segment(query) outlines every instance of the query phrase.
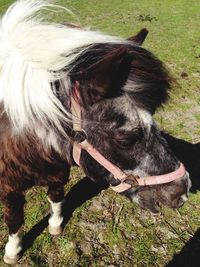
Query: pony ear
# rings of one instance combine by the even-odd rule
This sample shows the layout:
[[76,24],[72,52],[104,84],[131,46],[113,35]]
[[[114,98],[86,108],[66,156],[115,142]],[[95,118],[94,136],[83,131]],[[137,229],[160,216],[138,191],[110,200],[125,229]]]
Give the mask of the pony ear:
[[110,97],[119,94],[120,89],[125,82],[127,78],[130,68],[130,64],[132,60],[128,54],[126,49],[123,45],[119,48],[115,48],[112,52],[107,54],[100,60],[90,66],[86,70],[82,71],[79,78],[86,83],[89,88],[88,91],[89,97],[92,103],[97,102],[106,97]]
[[142,29],[135,35],[131,37],[127,38],[127,40],[131,41],[141,46],[145,40],[148,34],[148,30],[145,28]]
[[99,85],[105,85],[102,87],[109,86],[110,81],[112,80],[118,71],[119,67],[121,64],[126,54],[126,49],[125,47],[121,47],[121,48],[116,49],[109,54],[105,56],[100,60],[91,66],[87,69],[87,79],[89,76],[89,78],[93,77],[94,78],[94,82]]

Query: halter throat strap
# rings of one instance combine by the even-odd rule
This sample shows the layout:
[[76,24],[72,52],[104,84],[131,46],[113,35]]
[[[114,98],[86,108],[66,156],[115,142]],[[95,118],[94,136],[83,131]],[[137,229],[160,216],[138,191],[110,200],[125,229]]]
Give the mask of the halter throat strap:
[[[84,141],[80,142],[73,142],[73,156],[74,160],[79,167],[80,165],[80,160],[82,148],[94,159],[114,176],[114,178],[120,182],[117,186],[110,186],[113,190],[120,193],[125,191],[133,187],[138,186],[156,185],[169,183],[184,176],[186,172],[185,166],[181,163],[178,169],[172,172],[166,174],[154,176],[140,177],[134,175],[130,175],[121,170],[120,168],[112,163],[108,160],[98,151],[85,139]],[[78,90],[78,82],[75,82],[74,92],[71,98],[71,108],[73,124],[73,130],[79,132],[85,132],[81,127],[81,117],[80,98]]]

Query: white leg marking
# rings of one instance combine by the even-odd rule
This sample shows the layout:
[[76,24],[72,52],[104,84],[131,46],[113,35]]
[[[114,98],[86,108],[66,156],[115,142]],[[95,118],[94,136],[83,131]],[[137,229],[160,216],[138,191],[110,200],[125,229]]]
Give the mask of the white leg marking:
[[10,235],[9,236],[8,241],[5,247],[5,250],[4,261],[9,264],[13,264],[17,262],[17,261],[20,257],[19,254],[22,249],[21,242],[21,240],[18,234],[18,233]]
[[57,235],[61,233],[62,229],[61,225],[63,221],[63,217],[61,213],[62,211],[62,201],[57,203],[53,202],[48,198],[49,203],[50,201],[51,207],[50,213],[51,215],[48,222],[49,222],[49,230],[50,234],[55,235]]

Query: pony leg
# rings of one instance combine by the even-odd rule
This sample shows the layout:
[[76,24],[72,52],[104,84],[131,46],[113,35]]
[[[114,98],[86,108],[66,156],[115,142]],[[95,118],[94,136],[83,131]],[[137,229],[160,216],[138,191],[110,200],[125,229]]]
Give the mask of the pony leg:
[[54,185],[50,185],[48,191],[48,200],[50,203],[51,207],[50,211],[49,226],[49,233],[52,235],[59,235],[62,231],[62,224],[63,220],[62,211],[62,206],[64,198],[64,186],[61,184],[52,184]]
[[22,250],[21,239],[19,236],[19,230],[22,225],[24,221],[24,206],[25,200],[24,195],[17,193],[9,193],[8,197],[6,199],[5,209],[4,211],[5,221],[8,227],[9,231],[9,236],[8,241],[5,247],[4,262],[8,264],[15,264],[21,256],[20,253]]

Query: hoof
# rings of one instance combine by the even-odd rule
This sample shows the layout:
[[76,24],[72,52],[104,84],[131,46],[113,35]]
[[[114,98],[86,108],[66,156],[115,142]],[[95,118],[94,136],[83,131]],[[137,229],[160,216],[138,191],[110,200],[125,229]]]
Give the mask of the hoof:
[[49,225],[49,233],[54,236],[58,235],[62,233],[62,227],[61,226],[55,227],[53,227]]
[[20,259],[20,255],[17,255],[13,257],[10,257],[5,254],[3,260],[4,258],[4,262],[7,264],[14,265],[12,264],[18,263],[16,262]]

